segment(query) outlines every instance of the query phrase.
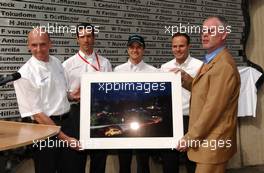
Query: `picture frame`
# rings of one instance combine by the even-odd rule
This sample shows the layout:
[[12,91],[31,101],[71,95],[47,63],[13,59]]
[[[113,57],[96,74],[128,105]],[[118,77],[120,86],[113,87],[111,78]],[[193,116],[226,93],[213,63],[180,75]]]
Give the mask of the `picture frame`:
[[94,73],[87,73],[82,76],[81,83],[81,106],[80,129],[80,141],[83,149],[104,149],[153,148],[176,148],[178,141],[183,135],[182,95],[181,80],[180,73],[159,72],[155,73],[140,73],[96,72]]

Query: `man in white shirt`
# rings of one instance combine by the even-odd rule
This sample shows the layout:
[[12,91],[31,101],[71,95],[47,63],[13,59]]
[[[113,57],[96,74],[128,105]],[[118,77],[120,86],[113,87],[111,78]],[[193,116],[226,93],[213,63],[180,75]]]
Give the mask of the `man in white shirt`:
[[[172,60],[166,63],[161,66],[161,71],[173,71],[176,69],[181,69],[185,71],[193,77],[197,74],[203,63],[203,62],[190,56],[189,52],[190,44],[190,38],[187,34],[183,33],[177,33],[173,35],[172,40],[172,51],[175,58]],[[164,173],[175,173],[179,172],[179,159],[178,157],[180,153],[178,151],[174,150],[165,150],[161,152],[162,157],[164,161],[163,167]],[[188,130],[189,112],[189,108],[190,92],[182,87],[182,101],[184,120],[184,132],[185,134]],[[187,161],[186,165],[187,167],[188,173],[194,173],[195,169],[195,163],[188,160],[187,156]]]
[[117,66],[114,70],[116,72],[153,72],[158,70],[154,67],[148,64],[147,64],[143,61],[143,57],[145,48],[145,45],[144,38],[138,35],[131,35],[128,40],[128,45],[127,43],[128,49],[127,49],[129,57],[129,58],[127,62],[123,64]]
[[[82,23],[77,26],[77,41],[79,45],[79,51],[74,55],[65,61],[63,65],[65,71],[65,75],[68,82],[69,99],[72,101],[69,121],[67,124],[66,132],[71,135],[78,139],[79,139],[80,119],[80,83],[81,75],[86,72],[111,72],[112,68],[110,63],[107,59],[102,56],[98,54],[93,50],[94,46],[95,38],[94,26],[88,23]],[[76,151],[69,149],[68,151],[64,151],[62,154],[64,157],[63,161],[65,164],[64,168],[63,173],[71,172],[85,173],[85,169],[87,157],[87,152],[85,151]],[[106,150],[91,150],[89,152],[91,161],[90,166],[90,173],[104,173],[105,171],[106,158],[107,154]]]
[[[38,27],[28,34],[28,47],[32,54],[32,57],[20,68],[19,73],[21,74],[21,78],[13,83],[15,88],[19,108],[22,118],[30,117],[37,123],[51,125],[62,125],[64,119],[68,117],[68,112],[70,108],[70,105],[67,98],[67,85],[64,74],[64,71],[60,61],[56,58],[49,55],[49,50],[51,47],[51,41],[48,34]],[[50,145],[40,149],[36,143],[33,147],[35,151],[34,155],[35,173],[43,173],[45,172],[54,173],[59,170],[59,146],[51,147]],[[60,131],[57,137],[62,140],[78,143],[78,141],[74,138],[67,136],[64,132]],[[54,142],[58,139],[55,137],[48,139]]]
[[[156,72],[157,70],[156,68],[148,64],[147,64],[143,61],[143,57],[145,48],[145,45],[144,38],[139,35],[133,35],[129,36],[127,45],[128,47],[127,51],[128,51],[129,58],[127,62],[118,66],[114,69],[114,72]],[[120,150],[118,151],[119,157],[119,173],[129,173],[131,172],[132,150],[127,149],[129,150]],[[149,173],[149,150],[136,150],[137,169],[137,173]]]

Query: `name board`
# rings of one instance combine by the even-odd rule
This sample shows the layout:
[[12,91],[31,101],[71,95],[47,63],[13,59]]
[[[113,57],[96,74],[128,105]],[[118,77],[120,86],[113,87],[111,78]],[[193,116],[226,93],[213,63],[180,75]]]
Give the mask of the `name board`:
[[[53,44],[50,54],[54,55],[63,61],[74,54],[78,51],[78,46],[76,42],[75,35],[69,28],[75,27],[79,22],[88,22],[98,27],[99,32],[96,36],[95,50],[100,54],[108,58],[114,66],[127,61],[127,40],[129,35],[135,33],[141,34],[145,39],[146,44],[145,57],[144,61],[157,67],[173,58],[171,50],[171,37],[174,32],[180,31],[190,31],[191,26],[200,26],[205,18],[211,15],[220,15],[225,17],[228,21],[231,28],[231,32],[227,41],[227,45],[238,64],[244,64],[242,55],[243,53],[243,45],[242,41],[244,36],[243,31],[245,27],[245,23],[241,6],[243,0],[222,0],[218,1],[210,0],[169,0],[165,1],[153,0],[104,0],[100,1],[94,0],[22,0],[18,1],[6,0],[1,0],[0,5],[0,75],[3,75],[15,72],[30,58],[30,54],[27,48],[27,34],[33,27],[42,26],[49,29]],[[12,84],[0,87],[0,104],[2,105],[0,109],[0,118],[4,118],[12,116],[19,116],[17,109],[16,101]],[[191,55],[199,59],[202,58],[205,53],[201,46],[200,33],[190,32],[192,46]]]

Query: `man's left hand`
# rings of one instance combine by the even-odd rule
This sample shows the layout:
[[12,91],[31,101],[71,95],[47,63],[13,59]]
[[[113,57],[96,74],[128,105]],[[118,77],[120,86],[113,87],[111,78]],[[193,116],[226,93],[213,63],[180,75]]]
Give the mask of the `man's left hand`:
[[184,152],[188,150],[188,142],[185,138],[181,138],[178,143],[178,146],[175,148],[180,152]]

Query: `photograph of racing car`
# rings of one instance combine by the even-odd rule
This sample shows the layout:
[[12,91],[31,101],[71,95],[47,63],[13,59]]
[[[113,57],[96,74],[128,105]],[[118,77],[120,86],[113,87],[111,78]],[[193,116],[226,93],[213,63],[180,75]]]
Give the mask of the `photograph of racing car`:
[[[103,83],[91,83],[91,103],[90,126],[90,138],[106,138],[139,137],[172,137],[173,135],[172,115],[171,94],[171,84],[168,82],[163,82],[163,89],[161,90],[156,89],[152,91],[143,89],[141,90],[114,90],[114,89],[102,92],[98,89],[100,84],[101,87]],[[161,85],[156,82],[156,86]],[[151,82],[147,82],[151,84]]]

